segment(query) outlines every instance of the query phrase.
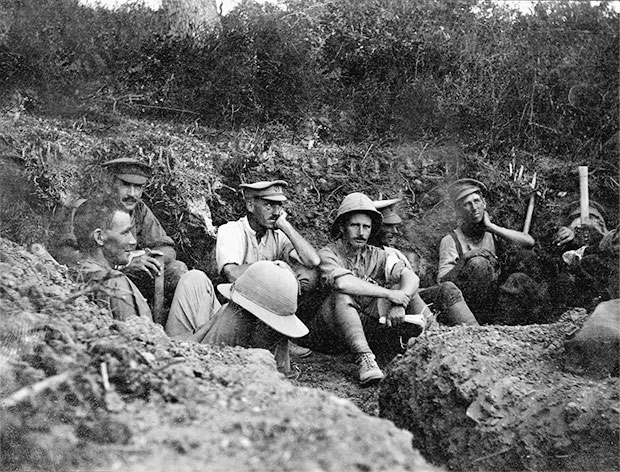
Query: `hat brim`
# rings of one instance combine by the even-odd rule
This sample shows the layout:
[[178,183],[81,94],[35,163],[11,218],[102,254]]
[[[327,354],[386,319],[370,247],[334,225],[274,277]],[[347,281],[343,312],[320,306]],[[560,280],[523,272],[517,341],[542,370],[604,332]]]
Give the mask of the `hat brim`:
[[282,316],[271,312],[245,297],[237,291],[232,290],[233,283],[218,284],[217,289],[223,296],[244,308],[273,329],[286,336],[292,338],[297,338],[302,337],[308,334],[309,330],[303,322],[294,314]]
[[270,201],[282,202],[287,201],[287,197],[283,195],[274,195],[272,196],[256,196],[253,198],[257,198]]
[[125,182],[126,182],[139,185],[143,185],[147,182],[148,178],[147,177],[134,174],[115,174],[116,177]]
[[380,210],[393,205],[402,201],[402,198],[394,198],[396,199],[384,200],[379,200],[373,201],[373,204],[377,210]]
[[356,213],[362,213],[366,214],[370,217],[372,221],[372,225],[371,236],[375,234],[379,231],[380,227],[383,222],[383,215],[378,211],[357,209],[342,214],[337,217],[332,224],[330,230],[330,234],[334,237],[338,235],[338,228],[341,220],[351,214]]
[[398,224],[402,223],[402,219],[397,215],[399,214],[393,214],[386,217],[384,217],[383,220],[382,224],[390,224],[388,225]]

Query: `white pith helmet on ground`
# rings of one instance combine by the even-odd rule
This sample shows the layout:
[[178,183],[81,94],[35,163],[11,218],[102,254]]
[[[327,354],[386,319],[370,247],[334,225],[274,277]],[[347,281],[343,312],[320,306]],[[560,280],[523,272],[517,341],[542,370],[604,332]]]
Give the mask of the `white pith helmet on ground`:
[[283,261],[260,261],[254,263],[233,283],[221,284],[217,287],[221,294],[248,311],[275,330],[289,337],[294,338],[305,336],[309,331],[302,321],[295,315],[297,308],[297,299],[299,288],[295,275],[289,266]]
[[336,217],[333,222],[330,231],[332,236],[337,236],[340,222],[345,216],[351,213],[365,213],[372,219],[372,226],[371,235],[377,232],[382,224],[383,218],[382,214],[378,211],[370,198],[362,193],[356,192],[346,195],[338,209]]

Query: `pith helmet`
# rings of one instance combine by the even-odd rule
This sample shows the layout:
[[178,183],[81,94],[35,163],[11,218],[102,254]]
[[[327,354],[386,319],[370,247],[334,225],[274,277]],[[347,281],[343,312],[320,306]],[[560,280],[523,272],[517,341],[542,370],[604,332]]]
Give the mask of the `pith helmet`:
[[243,274],[232,284],[221,284],[217,287],[221,294],[248,311],[275,330],[291,338],[297,338],[308,334],[309,330],[295,314],[297,307],[298,283],[294,273],[287,264],[281,261],[261,261],[251,264]]
[[476,192],[481,193],[487,192],[487,187],[483,183],[476,180],[468,178],[463,178],[465,179],[460,179],[454,182],[449,186],[448,190],[451,200],[456,203],[459,200],[466,197],[471,194]]
[[149,165],[135,159],[129,158],[117,158],[102,164],[102,166],[108,169],[113,174],[122,181],[139,185],[144,185],[151,176],[152,169]]
[[[602,205],[597,202],[593,200],[589,200],[589,213],[596,216],[604,221],[607,214],[606,210]],[[571,202],[568,206],[569,210],[568,215],[569,218],[574,218],[580,215],[580,200]]]
[[383,217],[383,224],[400,224],[402,220],[395,209],[395,204],[401,201],[400,197],[395,199],[385,200],[372,201],[376,209],[379,210]]
[[371,234],[374,234],[380,227],[383,220],[382,214],[376,209],[371,199],[362,193],[356,192],[346,195],[337,211],[337,215],[332,224],[330,232],[332,236],[337,236],[340,223],[344,217],[351,213],[365,213],[372,219],[372,227]]

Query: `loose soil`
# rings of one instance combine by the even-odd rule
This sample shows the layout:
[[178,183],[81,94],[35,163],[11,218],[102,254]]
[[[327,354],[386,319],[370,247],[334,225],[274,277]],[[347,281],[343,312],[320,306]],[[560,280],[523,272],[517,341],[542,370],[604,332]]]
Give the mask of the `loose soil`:
[[[381,417],[388,407],[379,408],[380,387],[359,388],[352,358],[314,353],[306,358],[293,358],[294,374],[287,380],[276,373],[272,357],[262,350],[218,349],[169,341],[161,330],[135,319],[128,323],[114,321],[63,275],[65,269],[25,251],[34,241],[52,247],[65,204],[78,195],[88,195],[101,184],[100,163],[115,157],[137,157],[151,163],[156,171],[144,197],[176,242],[180,258],[193,268],[203,269],[218,283],[213,268],[214,227],[244,214],[237,184],[246,181],[282,178],[289,182],[291,220],[317,248],[326,243],[329,225],[340,200],[349,192],[362,191],[374,198],[404,198],[399,209],[405,221],[402,245],[420,273],[423,286],[433,283],[439,237],[453,227],[454,215],[446,200],[445,183],[454,177],[472,176],[490,184],[493,218],[512,228],[521,226],[527,204],[527,180],[538,170],[541,190],[532,233],[542,242],[558,221],[558,209],[577,195],[576,176],[565,172],[566,164],[543,157],[516,153],[517,164],[524,163],[526,178],[519,182],[508,175],[508,162],[470,153],[451,143],[414,143],[386,146],[364,143],[343,147],[322,143],[312,148],[292,145],[269,130],[222,132],[194,126],[142,122],[117,118],[100,123],[90,115],[73,121],[25,116],[0,130],[0,237],[0,298],[1,396],[4,407],[0,410],[1,470],[205,470],[385,471],[434,470],[411,445],[430,451],[420,440]],[[591,192],[609,197],[607,171],[600,170],[591,183]],[[541,314],[541,322],[555,321],[566,308],[560,300]],[[408,354],[382,366],[390,372],[412,357]],[[46,387],[38,392],[28,390],[29,386]],[[412,426],[389,418],[412,431]]]

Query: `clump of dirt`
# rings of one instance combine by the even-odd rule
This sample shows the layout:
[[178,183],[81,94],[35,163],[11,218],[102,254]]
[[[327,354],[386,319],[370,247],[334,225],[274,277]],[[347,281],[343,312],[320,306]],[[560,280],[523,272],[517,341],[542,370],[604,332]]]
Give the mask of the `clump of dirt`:
[[277,372],[273,357],[267,350],[224,348],[170,340],[159,326],[136,317],[126,322],[112,320],[108,311],[90,302],[88,288],[77,286],[64,277],[64,267],[38,257],[0,237],[0,378],[0,470],[61,470],[93,468],[128,471],[167,470],[228,470],[398,471],[434,471],[411,446],[411,435],[388,421],[367,416],[347,400],[319,390],[296,387]]
[[593,379],[574,375],[563,370],[565,341],[583,322],[586,316],[584,309],[566,313],[558,323],[517,327],[476,327],[436,328],[418,340],[399,361],[394,363],[381,387],[379,402],[381,415],[414,433],[413,443],[427,459],[443,464],[452,470],[617,470],[620,426],[620,382],[618,378]]

